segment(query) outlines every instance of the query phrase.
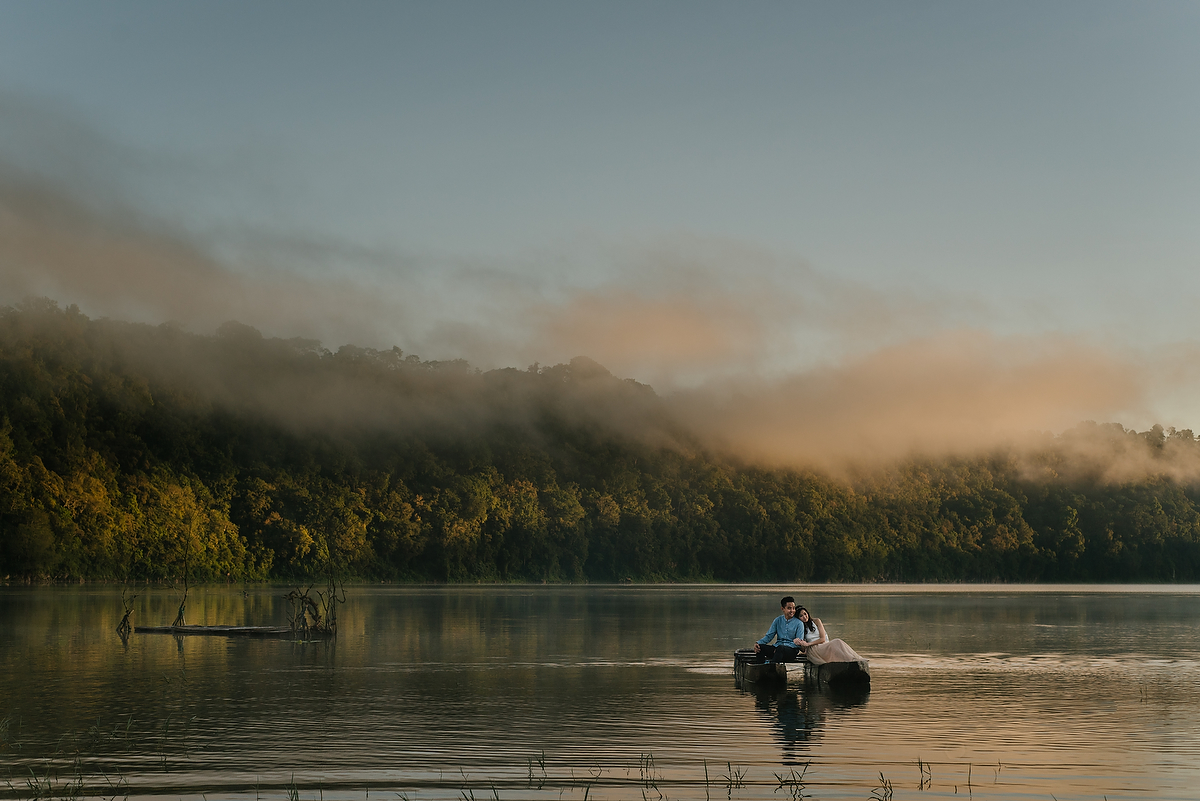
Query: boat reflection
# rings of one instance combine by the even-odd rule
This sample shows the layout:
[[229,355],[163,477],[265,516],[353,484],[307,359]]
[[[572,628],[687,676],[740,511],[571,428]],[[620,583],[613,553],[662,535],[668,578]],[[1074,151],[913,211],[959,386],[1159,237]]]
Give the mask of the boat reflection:
[[870,687],[835,689],[824,687],[746,683],[738,689],[754,698],[755,707],[771,725],[772,734],[780,743],[783,753],[782,763],[786,765],[807,761],[804,756],[830,716],[852,708],[864,706],[869,699]]

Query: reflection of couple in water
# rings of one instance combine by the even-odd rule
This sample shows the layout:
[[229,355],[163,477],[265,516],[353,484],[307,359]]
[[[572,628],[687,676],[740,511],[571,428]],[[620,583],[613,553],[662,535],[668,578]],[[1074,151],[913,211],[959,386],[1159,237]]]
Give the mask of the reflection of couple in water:
[[800,758],[799,751],[807,748],[810,740],[818,735],[828,716],[865,704],[869,698],[870,688],[860,686],[842,691],[811,687],[804,690],[787,689],[779,685],[754,685],[752,691],[755,695],[755,706],[769,721],[774,734],[783,748],[785,765]]
[[830,640],[820,619],[811,617],[807,609],[796,606],[793,596],[786,596],[780,600],[782,614],[773,621],[766,635],[755,643],[754,649],[761,659],[776,662],[794,662],[803,652],[808,662],[817,665],[834,662],[857,662],[863,659],[841,639]]

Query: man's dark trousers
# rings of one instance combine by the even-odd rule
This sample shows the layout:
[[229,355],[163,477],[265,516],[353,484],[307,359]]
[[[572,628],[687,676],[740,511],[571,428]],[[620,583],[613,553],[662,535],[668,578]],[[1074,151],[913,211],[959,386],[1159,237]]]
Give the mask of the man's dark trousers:
[[760,645],[759,657],[764,661],[781,662],[796,662],[799,652],[798,648],[791,648],[780,645]]

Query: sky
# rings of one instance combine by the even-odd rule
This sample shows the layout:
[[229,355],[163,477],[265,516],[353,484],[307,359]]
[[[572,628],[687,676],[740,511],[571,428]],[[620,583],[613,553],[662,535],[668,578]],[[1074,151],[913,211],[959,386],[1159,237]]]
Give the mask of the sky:
[[425,358],[465,358],[481,368],[559,363],[582,354],[664,393],[706,391],[706,404],[828,416],[835,428],[898,406],[929,420],[890,422],[925,430],[958,415],[951,429],[1060,430],[1083,418],[1200,428],[1200,8],[1195,2],[599,3],[21,2],[0,2],[0,303],[43,294],[95,316],[181,324],[204,334],[233,318],[273,335],[405,350]]

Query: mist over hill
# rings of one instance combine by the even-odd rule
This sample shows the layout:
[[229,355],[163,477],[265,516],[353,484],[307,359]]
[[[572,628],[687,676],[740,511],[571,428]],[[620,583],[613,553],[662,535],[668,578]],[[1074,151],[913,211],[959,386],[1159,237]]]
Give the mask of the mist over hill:
[[[684,391],[661,395],[582,356],[559,365],[479,371],[463,361],[426,361],[397,349],[325,348],[316,340],[267,338],[251,327],[230,321],[209,337],[173,327],[94,319],[44,299],[0,310],[0,577],[168,580],[188,571],[196,579],[229,580],[315,576],[331,571],[345,577],[449,581],[767,580],[772,581],[1192,581],[1200,570],[1200,445],[1191,432],[1084,422],[1057,435],[1033,432],[1019,439],[970,441],[959,431],[925,433],[930,445],[868,457],[844,408],[785,431],[752,422],[779,419],[769,406],[812,390],[798,385],[785,397],[748,386],[727,387],[723,395]],[[819,436],[826,456],[846,441],[846,459],[804,460],[800,445]]]

